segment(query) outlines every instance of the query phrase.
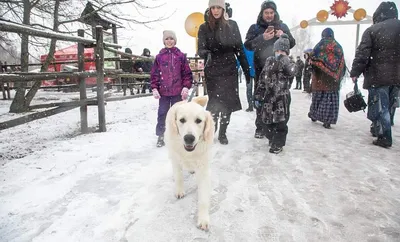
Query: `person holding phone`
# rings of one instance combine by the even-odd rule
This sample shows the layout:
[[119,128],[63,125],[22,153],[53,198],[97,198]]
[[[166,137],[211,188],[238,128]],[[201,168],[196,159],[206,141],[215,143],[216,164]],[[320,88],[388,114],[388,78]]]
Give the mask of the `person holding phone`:
[[[244,45],[249,50],[254,51],[255,82],[253,87],[257,87],[260,75],[265,64],[267,58],[274,55],[273,45],[283,33],[287,34],[289,41],[289,46],[291,50],[295,45],[295,41],[287,25],[281,21],[278,13],[276,4],[273,1],[269,0],[263,2],[261,6],[261,10],[258,16],[256,24],[251,25],[247,33]],[[266,133],[264,130],[264,126],[261,117],[261,109],[256,108],[256,117],[255,126],[256,124],[255,138],[264,138]]]

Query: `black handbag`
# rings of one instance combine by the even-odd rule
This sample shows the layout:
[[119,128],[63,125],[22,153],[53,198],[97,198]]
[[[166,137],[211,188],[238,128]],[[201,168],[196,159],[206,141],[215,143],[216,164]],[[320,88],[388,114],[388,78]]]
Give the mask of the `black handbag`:
[[344,100],[344,104],[346,108],[349,112],[356,112],[362,110],[364,111],[367,106],[367,105],[363,98],[362,94],[358,88],[357,81],[354,86],[354,90],[346,95],[346,99]]

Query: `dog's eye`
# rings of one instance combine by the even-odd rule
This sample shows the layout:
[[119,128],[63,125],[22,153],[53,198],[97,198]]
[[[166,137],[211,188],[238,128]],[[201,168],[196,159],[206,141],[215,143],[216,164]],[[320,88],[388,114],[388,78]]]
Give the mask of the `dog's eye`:
[[195,121],[196,124],[199,124],[203,121],[201,119],[197,118]]
[[186,119],[185,118],[181,118],[179,121],[182,123],[185,123],[186,121]]

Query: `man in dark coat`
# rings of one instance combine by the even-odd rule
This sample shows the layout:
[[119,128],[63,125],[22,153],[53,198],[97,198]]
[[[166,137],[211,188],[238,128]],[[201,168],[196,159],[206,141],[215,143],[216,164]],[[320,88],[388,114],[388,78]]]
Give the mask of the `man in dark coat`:
[[365,31],[360,44],[357,49],[350,75],[355,83],[358,77],[363,73],[364,77],[364,81],[363,88],[368,90],[368,117],[373,123],[374,127],[377,127],[374,133],[378,138],[372,144],[387,148],[392,146],[392,138],[390,118],[390,97],[395,91],[397,96],[400,83],[400,20],[398,20],[398,11],[394,2],[382,2],[373,15],[373,20],[374,24]]
[[296,83],[296,87],[295,89],[301,90],[302,88],[302,78],[304,66],[304,62],[301,60],[300,56],[297,56],[297,59],[295,67],[296,67],[295,71]]
[[[257,87],[259,78],[267,58],[274,55],[273,46],[276,40],[284,33],[288,34],[291,49],[295,46],[295,40],[291,34],[288,26],[281,21],[278,13],[276,4],[272,1],[269,0],[262,3],[260,12],[257,19],[257,23],[250,26],[246,36],[245,47],[250,50],[254,51],[255,80],[254,87]],[[263,124],[260,116],[261,114],[259,107],[256,111],[257,115],[255,123],[256,127],[255,138],[261,138],[265,137],[263,130]]]
[[[153,65],[153,60],[139,60],[135,62],[134,67],[135,71],[141,73],[150,73],[151,70]],[[147,83],[143,85],[142,89],[142,93],[146,93],[146,89],[149,90],[150,94],[152,91],[150,85],[150,79],[142,79],[143,82],[145,82]],[[150,50],[146,48],[144,48],[143,51],[142,56],[149,57],[150,57]]]

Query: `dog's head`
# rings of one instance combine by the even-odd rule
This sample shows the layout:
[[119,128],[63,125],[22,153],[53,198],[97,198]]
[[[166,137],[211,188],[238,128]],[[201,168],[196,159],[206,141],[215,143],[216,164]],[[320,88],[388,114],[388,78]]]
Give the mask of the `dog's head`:
[[206,102],[203,98],[196,98],[191,102],[187,102],[179,103],[173,106],[168,114],[168,115],[171,120],[166,122],[170,124],[169,128],[167,124],[167,129],[170,129],[169,132],[176,136],[178,136],[181,140],[185,150],[191,152],[195,150],[198,143],[201,142],[212,143],[214,136],[214,125],[213,120],[211,115],[208,111],[204,110],[204,106]]

